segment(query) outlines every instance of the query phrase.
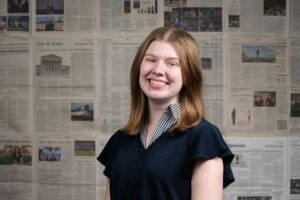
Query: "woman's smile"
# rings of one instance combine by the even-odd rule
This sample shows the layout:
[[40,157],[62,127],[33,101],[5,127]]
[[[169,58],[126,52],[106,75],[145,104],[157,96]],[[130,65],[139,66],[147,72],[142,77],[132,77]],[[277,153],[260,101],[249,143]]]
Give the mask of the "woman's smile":
[[149,83],[152,87],[156,88],[160,88],[166,85],[168,85],[168,83],[164,81],[155,79],[149,79]]

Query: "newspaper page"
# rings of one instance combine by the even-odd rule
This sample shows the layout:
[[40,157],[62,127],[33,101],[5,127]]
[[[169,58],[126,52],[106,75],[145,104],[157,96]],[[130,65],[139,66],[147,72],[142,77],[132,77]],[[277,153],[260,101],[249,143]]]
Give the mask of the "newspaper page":
[[223,23],[222,12],[223,14],[222,5],[222,0],[214,0],[210,1],[206,0],[202,0],[198,1],[194,0],[164,0],[164,26],[178,27],[190,32],[223,32]]
[[299,13],[300,7],[300,1],[298,0],[290,0],[290,16],[289,20],[290,24],[290,35],[296,36],[300,34],[300,11]]
[[34,60],[35,72],[35,106],[34,110],[35,114],[35,130],[40,133],[49,133],[68,132],[70,133],[94,131],[94,97],[95,83],[93,43],[93,38],[78,37],[74,38],[47,38],[37,38],[35,41],[35,56]]
[[224,127],[223,128],[224,115],[223,108],[224,100],[223,102],[224,96],[224,80],[223,75],[224,77],[223,62],[223,38],[220,36],[200,36],[194,35],[194,37],[199,46],[202,66],[202,71],[204,79],[204,97],[205,115],[207,119],[217,125],[223,133]]
[[32,136],[26,135],[14,134],[10,134],[5,132],[1,132],[0,139],[0,199],[19,199],[30,200],[34,199],[35,195],[35,178],[33,160],[33,141]]
[[13,0],[3,0],[1,1],[0,2],[0,35],[5,34],[23,34],[28,35],[30,30],[30,21],[29,8],[31,4],[32,1],[26,0],[19,0],[21,1]]
[[96,164],[95,160],[96,152],[96,146],[100,145],[96,141],[94,136],[85,134],[87,135],[81,136],[67,136],[61,135],[53,137],[54,136],[40,136],[38,140],[38,145],[37,178],[38,182],[37,193],[38,199],[63,199],[86,200],[95,200],[96,198],[95,184],[96,178]]
[[229,56],[228,57],[228,82],[229,86],[228,107],[228,128],[231,135],[244,134],[248,136],[249,132],[257,136],[278,135],[287,134],[288,128],[288,84],[287,43],[286,39],[281,38],[245,37],[236,37],[230,39],[230,43],[228,47]]
[[288,0],[263,0],[265,1],[257,0],[229,0],[227,6],[228,12],[226,16],[227,24],[229,32],[250,33],[255,34],[259,33],[270,34],[288,34]]
[[288,194],[290,195],[289,198],[291,200],[295,200],[300,199],[300,152],[300,138],[298,137],[291,137],[289,138],[288,139],[288,155],[289,171],[288,169],[289,175],[288,173],[289,177],[288,179],[289,183]]
[[300,133],[300,86],[299,88],[300,82],[300,70],[299,66],[300,60],[300,38],[299,38],[294,37],[290,38],[289,52],[290,56],[289,55],[290,60],[289,64],[290,68],[291,78],[290,77],[291,82],[290,101],[290,131],[289,129],[290,134],[295,135],[295,134],[299,135]]
[[97,130],[103,133],[107,133],[111,134],[124,126],[128,119],[130,112],[130,71],[133,60],[139,46],[142,40],[142,38],[138,36],[128,38],[124,37],[107,37],[98,38],[97,45],[97,63],[96,72],[99,76],[96,83],[98,88],[96,92],[97,103],[99,107],[99,119],[97,119]]
[[45,32],[49,33],[54,32],[68,32],[66,33],[75,32],[92,32],[95,28],[94,4],[95,4],[93,0],[76,1],[72,0],[37,0],[35,8],[36,8],[35,13],[35,30],[40,33]]
[[13,37],[1,37],[0,40],[0,88],[0,132],[15,133],[32,133],[32,91],[31,84],[32,73],[30,66],[31,61],[30,58],[32,55],[30,49],[30,39]]
[[99,15],[98,20],[99,28],[100,32],[136,32],[148,32],[156,27],[161,26],[162,22],[160,22],[159,11],[161,6],[161,1],[157,0],[104,0],[96,0],[99,4],[98,15]]
[[284,200],[288,199],[286,195],[287,175],[286,176],[287,164],[287,141],[285,137],[260,137],[259,139],[250,137],[236,138],[233,137],[227,138],[227,142],[235,156],[235,157],[231,164],[236,181],[225,190],[224,195],[224,200],[231,200],[235,199],[240,200]]

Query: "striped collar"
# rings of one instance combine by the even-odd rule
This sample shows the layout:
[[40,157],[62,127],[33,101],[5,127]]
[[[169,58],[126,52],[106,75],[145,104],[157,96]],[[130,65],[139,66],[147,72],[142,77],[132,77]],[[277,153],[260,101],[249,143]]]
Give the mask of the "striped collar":
[[[156,126],[152,137],[150,141],[148,146],[149,146],[157,139],[167,130],[172,126],[179,120],[180,114],[180,104],[178,103],[174,103],[176,104],[172,104],[167,107],[163,115]],[[146,147],[146,143],[147,127],[147,123],[145,122],[143,127],[141,131],[140,138],[145,149]]]

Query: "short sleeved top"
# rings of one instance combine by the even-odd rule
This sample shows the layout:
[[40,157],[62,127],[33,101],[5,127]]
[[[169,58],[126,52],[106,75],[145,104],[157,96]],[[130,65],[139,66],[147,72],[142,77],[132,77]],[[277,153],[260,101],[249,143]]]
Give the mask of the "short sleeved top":
[[230,165],[234,156],[223,138],[218,128],[204,119],[196,126],[188,129],[185,133],[176,135],[166,132],[157,139],[145,150],[139,136],[131,136],[119,130],[111,137],[97,159],[105,166],[104,173],[110,180],[110,192],[111,200],[151,200],[155,199],[164,200],[191,200],[191,182],[193,167],[196,159],[211,159],[217,157],[222,158],[224,167],[223,184],[224,188],[234,181],[234,177]]

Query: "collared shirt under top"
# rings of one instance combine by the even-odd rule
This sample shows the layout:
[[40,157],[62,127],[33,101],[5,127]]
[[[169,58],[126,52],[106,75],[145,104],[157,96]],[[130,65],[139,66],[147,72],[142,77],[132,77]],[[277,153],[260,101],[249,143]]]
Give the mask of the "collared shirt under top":
[[[149,146],[157,139],[167,130],[177,122],[180,116],[180,104],[178,103],[176,103],[169,106],[168,106],[163,115],[156,126],[152,137],[150,141],[148,146]],[[147,128],[147,124],[145,123],[141,131],[140,138],[144,147],[145,149],[146,147],[146,142]]]

